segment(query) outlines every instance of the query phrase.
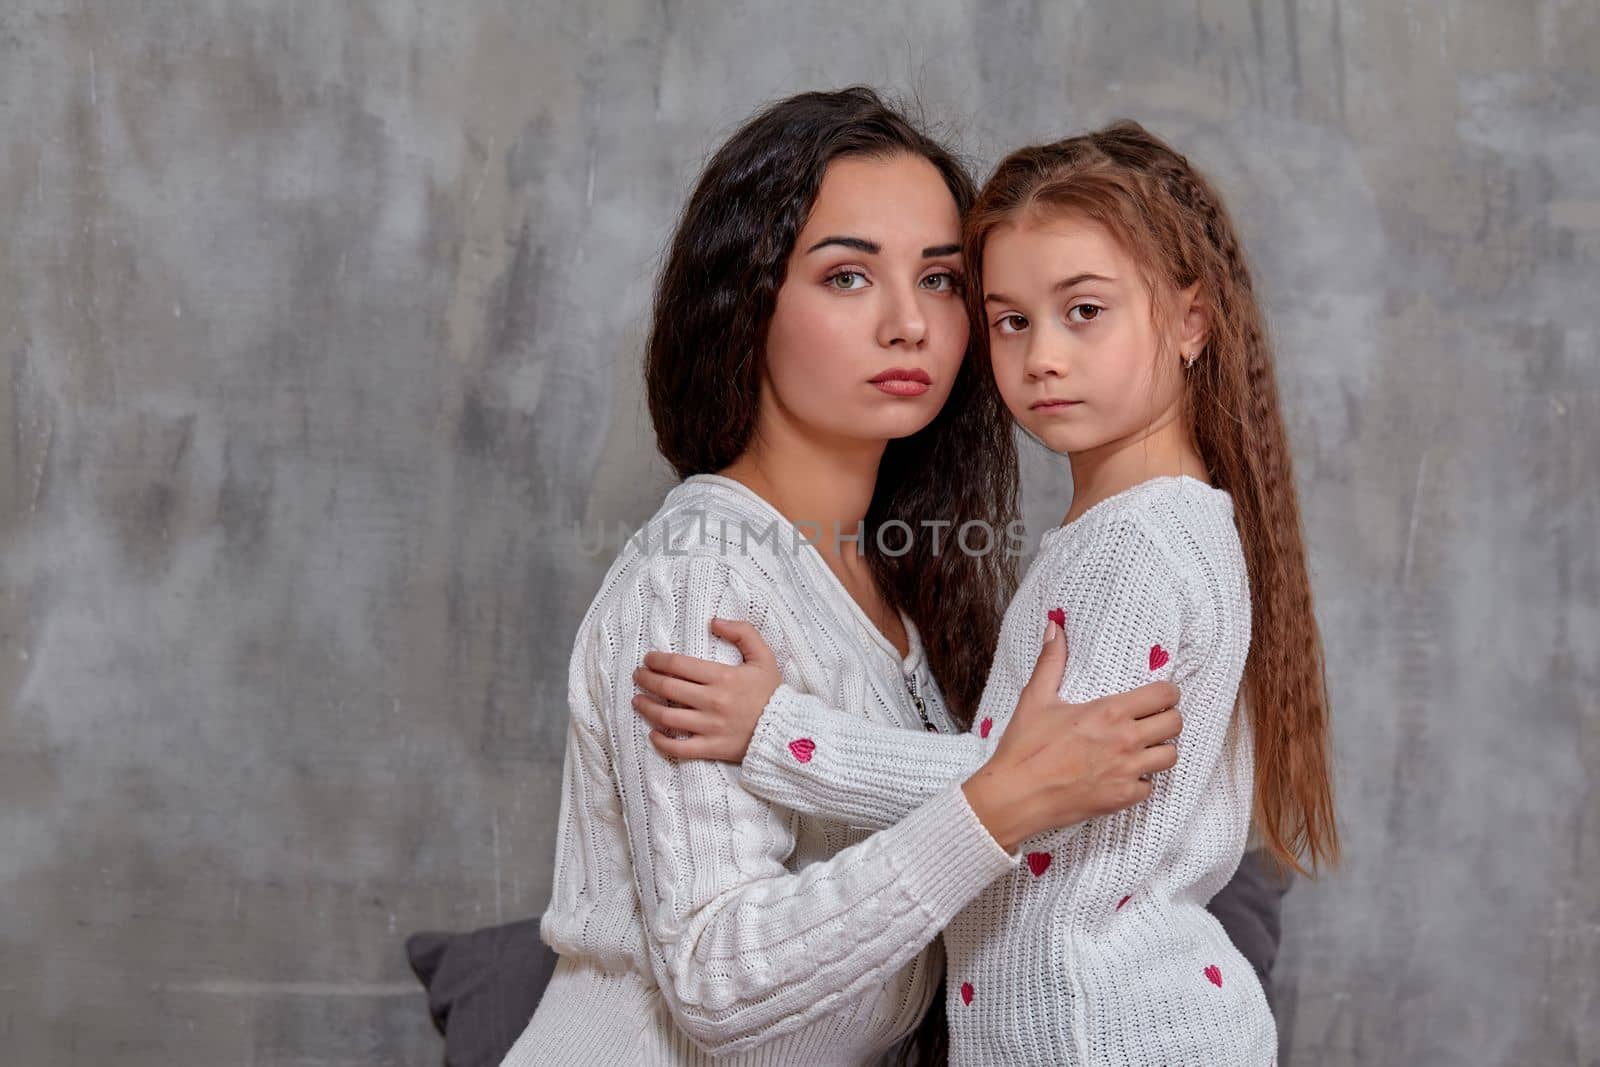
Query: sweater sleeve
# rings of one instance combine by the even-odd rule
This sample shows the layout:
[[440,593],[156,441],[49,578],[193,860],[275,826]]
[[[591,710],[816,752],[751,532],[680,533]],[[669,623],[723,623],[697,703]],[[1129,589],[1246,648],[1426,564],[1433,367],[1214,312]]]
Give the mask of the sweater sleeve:
[[863,828],[876,829],[893,825],[954,783],[964,782],[987,760],[986,746],[976,733],[945,734],[875,723],[858,713],[837,709],[820,699],[781,683],[762,712],[740,769],[742,783],[751,792],[793,810]]
[[1081,703],[1124,692],[1155,681],[1175,681],[1183,692],[1179,707],[1185,718],[1177,742],[1179,757],[1176,767],[1150,775],[1151,795],[1132,807],[1078,825],[1079,832],[1093,826],[1108,832],[1131,821],[1160,821],[1172,779],[1200,781],[1212,773],[1218,754],[1207,738],[1206,752],[1189,751],[1195,735],[1211,733],[1211,722],[1198,720],[1196,696],[1185,687],[1185,671],[1203,656],[1210,635],[1192,627],[1186,585],[1168,550],[1137,516],[1125,516],[1107,524],[1083,551],[1049,576],[1053,605],[1064,612],[1070,652],[1059,694],[1066,702]]
[[1106,525],[1086,550],[1050,578],[1056,606],[1064,612],[1070,658],[1058,693],[1066,702],[1081,703],[1126,691],[1151,682],[1174,679],[1183,645],[1184,588],[1169,556],[1138,520],[1128,517]]
[[738,649],[709,633],[713,616],[771,626],[775,613],[761,609],[725,557],[649,557],[591,641],[593,697],[613,745],[612,760],[654,976],[676,1021],[691,1039],[712,1054],[748,1049],[807,1025],[884,982],[926,947],[947,923],[992,880],[1016,865],[979,822],[957,785],[939,791],[904,821],[828,858],[793,871],[786,866],[795,848],[795,816],[747,792],[738,782],[738,768],[721,762],[667,759],[648,742],[650,723],[632,709],[632,673],[649,649],[667,649],[731,664],[739,662]]

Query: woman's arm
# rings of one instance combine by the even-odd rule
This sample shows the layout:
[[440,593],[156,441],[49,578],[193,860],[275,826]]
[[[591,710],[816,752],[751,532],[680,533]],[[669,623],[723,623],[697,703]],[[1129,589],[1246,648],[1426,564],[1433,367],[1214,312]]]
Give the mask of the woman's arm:
[[[1002,736],[1015,726],[1022,710],[1026,662],[995,663],[971,732],[952,736],[880,725],[779,684],[761,714],[740,767],[746,787],[784,806],[866,827],[892,826],[950,780],[964,780],[982,766]],[[1136,526],[1125,533],[1119,525],[1089,554],[1047,579],[1064,623],[1071,654],[1053,689],[1052,710],[1065,720],[1062,706],[1118,698],[1141,685],[1173,679],[1183,593],[1166,555]]]
[[590,642],[592,701],[604,719],[654,973],[676,1022],[700,1045],[714,1054],[745,1049],[799,1028],[878,987],[913,957],[994,878],[1017,865],[977,819],[958,785],[949,785],[891,829],[794,873],[785,867],[795,847],[794,817],[742,789],[735,767],[722,763],[665,758],[649,741],[650,725],[633,710],[631,673],[649,648],[665,648],[723,662],[736,662],[737,652],[708,631],[711,618],[771,618],[753,611],[750,591],[724,558],[693,556],[646,559],[621,608],[604,620]]

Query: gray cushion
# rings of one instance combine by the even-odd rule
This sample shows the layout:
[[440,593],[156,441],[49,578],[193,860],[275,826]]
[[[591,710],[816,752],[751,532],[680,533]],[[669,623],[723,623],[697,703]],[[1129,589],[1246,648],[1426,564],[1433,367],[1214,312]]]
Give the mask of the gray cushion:
[[446,1067],[497,1067],[530,1020],[559,957],[539,939],[539,917],[463,933],[421,932],[410,935],[404,943],[410,966],[426,990],[430,1015],[444,1039]]

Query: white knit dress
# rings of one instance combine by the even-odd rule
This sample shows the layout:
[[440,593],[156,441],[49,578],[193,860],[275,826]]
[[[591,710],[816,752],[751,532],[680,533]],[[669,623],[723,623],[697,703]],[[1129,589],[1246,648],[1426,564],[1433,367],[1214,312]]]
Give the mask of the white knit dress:
[[1229,495],[1191,477],[1159,477],[1098,503],[1073,522],[1046,533],[1003,623],[998,649],[972,731],[956,737],[886,730],[783,685],[764,711],[742,767],[742,781],[754,792],[804,813],[836,817],[863,828],[894,825],[931,795],[971,775],[991,754],[1036,663],[1049,615],[1064,612],[1070,660],[1059,694],[1076,703],[1167,678],[1181,686],[1184,719],[1176,767],[1152,776],[1152,796],[1128,810],[1032,838],[1021,847],[1027,863],[989,887],[945,931],[953,1065],[1267,1065],[1276,1059],[1276,1029],[1257,977],[1204,905],[1231,879],[1245,848],[1252,807],[1252,747],[1246,717],[1234,711],[1249,643],[1251,617],[1247,573]]
[[790,692],[813,695],[902,736],[923,725],[917,702],[943,731],[953,728],[910,620],[911,654],[905,658],[874,628],[813,547],[795,544],[791,528],[771,506],[737,481],[705,474],[681,483],[609,570],[577,633],[569,677],[570,716],[551,900],[540,929],[562,958],[536,1012],[504,1065],[794,1064],[815,1067],[877,1063],[924,1015],[943,970],[938,933],[991,882],[1020,868],[978,821],[954,780],[923,789],[924,802],[903,807],[893,827],[872,834],[788,810],[744,790],[736,764],[663,758],[648,742],[649,724],[631,707],[633,671],[651,648],[736,663],[740,653],[707,630],[712,617],[749,620],[774,650]]

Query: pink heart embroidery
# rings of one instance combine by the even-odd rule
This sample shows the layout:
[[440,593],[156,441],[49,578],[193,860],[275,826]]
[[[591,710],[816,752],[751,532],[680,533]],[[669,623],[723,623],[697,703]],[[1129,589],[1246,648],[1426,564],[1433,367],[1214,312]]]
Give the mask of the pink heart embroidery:
[[1126,895],[1119,900],[1114,910],[1120,910],[1131,898],[1131,893],[1130,895]]
[[1048,852],[1029,852],[1026,857],[1027,863],[1035,878],[1040,876],[1050,867],[1052,860],[1052,855]]
[[964,1004],[971,1005],[974,995],[974,988],[970,982],[963,982],[960,988],[960,993]]
[[1050,610],[1047,614],[1048,619],[1064,629],[1066,620],[1064,610],[1058,607]]
[[980,723],[980,737],[986,739],[990,734],[992,728],[993,722],[992,718],[987,717]]
[[788,747],[793,756],[802,763],[810,762],[816,747],[815,743],[809,738],[802,738],[790,742]]
[[1221,970],[1215,965],[1208,965],[1203,972],[1206,978],[1213,984],[1219,988],[1223,985]]
[[1158,670],[1168,662],[1170,657],[1167,651],[1158,644],[1152,646],[1149,657],[1149,664],[1152,671]]

